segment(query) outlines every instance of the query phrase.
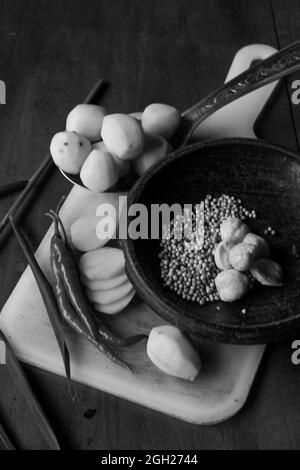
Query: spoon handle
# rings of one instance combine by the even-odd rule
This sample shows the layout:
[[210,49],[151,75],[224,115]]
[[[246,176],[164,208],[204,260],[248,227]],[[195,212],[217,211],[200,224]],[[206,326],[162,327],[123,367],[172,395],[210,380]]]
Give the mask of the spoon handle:
[[255,90],[294,72],[300,68],[300,41],[297,41],[284,48],[240,74],[182,113],[182,118],[181,123],[172,141],[173,148],[177,149],[186,145],[194,130],[199,124],[216,111],[237,99]]

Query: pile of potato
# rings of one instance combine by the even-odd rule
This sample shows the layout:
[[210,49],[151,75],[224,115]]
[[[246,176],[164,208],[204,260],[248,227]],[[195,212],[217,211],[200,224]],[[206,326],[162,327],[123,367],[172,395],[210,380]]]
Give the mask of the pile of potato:
[[89,189],[95,192],[104,192],[116,184],[118,180],[127,174],[132,166],[138,174],[142,174],[171,150],[168,140],[173,136],[180,123],[181,115],[177,109],[169,105],[157,103],[147,106],[142,113],[124,114],[118,113],[109,115],[104,107],[90,104],[81,104],[75,107],[69,114],[66,121],[66,130],[55,134],[51,142],[50,151],[56,165],[67,173],[75,175],[79,174],[84,185]]

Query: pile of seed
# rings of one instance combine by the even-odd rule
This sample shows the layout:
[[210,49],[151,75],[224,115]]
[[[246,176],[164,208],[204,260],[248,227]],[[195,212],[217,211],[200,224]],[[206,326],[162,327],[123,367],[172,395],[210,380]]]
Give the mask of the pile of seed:
[[164,227],[163,236],[160,244],[161,250],[159,254],[161,271],[161,277],[165,285],[184,299],[198,303],[202,305],[219,300],[214,280],[219,271],[215,264],[213,253],[216,244],[220,243],[220,225],[227,217],[234,216],[244,220],[248,218],[256,218],[256,211],[250,211],[243,207],[240,199],[236,199],[232,196],[224,194],[218,198],[207,195],[203,201],[175,216],[169,225]]

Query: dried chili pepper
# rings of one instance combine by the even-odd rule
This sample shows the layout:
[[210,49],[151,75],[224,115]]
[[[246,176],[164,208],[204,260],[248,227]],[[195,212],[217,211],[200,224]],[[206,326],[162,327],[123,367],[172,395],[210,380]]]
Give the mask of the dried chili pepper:
[[[94,335],[95,339],[99,336],[101,340],[112,346],[121,347],[129,346],[137,343],[147,336],[143,334],[136,335],[126,338],[121,338],[116,335],[105,326],[98,315],[93,315],[89,303],[84,294],[71,248],[68,243],[64,226],[58,214],[59,210],[64,199],[64,197],[60,202],[56,211],[50,210],[48,214],[54,222],[55,232],[51,244],[51,252],[60,252],[59,259],[59,269],[64,280],[71,265],[73,274],[73,279],[76,275],[76,283],[74,284],[73,295],[75,298],[80,292],[80,297],[77,302],[73,302],[69,292],[68,285],[70,288],[70,281],[64,281],[66,290],[72,304],[77,312],[79,313],[74,304],[80,304],[81,308],[80,318],[92,319],[97,324],[96,327],[97,333]],[[67,262],[63,267],[63,263],[67,260]],[[55,236],[55,244],[53,239]]]
[[91,336],[87,328],[75,311],[69,299],[61,274],[59,263],[59,259],[56,254],[52,251],[50,263],[54,279],[54,290],[61,315],[66,322],[73,330],[87,338],[90,341],[113,362],[132,371],[131,367],[124,361],[117,356],[115,354],[108,345],[103,343],[98,339]]
[[76,312],[82,321],[91,337],[96,340],[98,334],[97,327],[90,311],[90,307],[86,298],[85,297],[79,277],[77,268],[75,262],[67,245],[67,239],[63,228],[62,233],[59,230],[59,224],[62,228],[63,225],[58,216],[54,211],[50,211],[47,215],[51,217],[54,223],[54,234],[51,240],[51,255],[56,259],[60,277],[61,277],[67,294],[70,301]]
[[98,313],[95,313],[94,318],[97,324],[98,328],[98,333],[102,340],[111,345],[117,347],[124,347],[133,345],[137,343],[146,338],[147,338],[147,334],[138,334],[130,336],[125,338],[121,338],[104,325]]

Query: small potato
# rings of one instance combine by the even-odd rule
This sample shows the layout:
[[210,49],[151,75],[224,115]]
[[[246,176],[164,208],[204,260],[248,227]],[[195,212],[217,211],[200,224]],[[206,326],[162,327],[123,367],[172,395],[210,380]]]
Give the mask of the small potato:
[[85,186],[92,191],[97,192],[101,192],[105,191],[114,185],[118,181],[119,177],[119,172],[116,164],[111,154],[105,151],[97,149],[93,149],[84,163],[81,170],[80,175],[82,181]]
[[[117,165],[119,172],[120,179],[121,178],[130,172],[130,161],[126,160],[122,160],[115,155],[111,154],[113,157]],[[108,150],[103,141],[98,141],[92,145],[92,149],[99,149],[108,152]]]
[[123,160],[129,160],[136,157],[141,154],[144,146],[144,133],[138,120],[131,116],[124,114],[113,114],[105,116],[103,122],[101,136],[106,147],[112,154]]
[[181,116],[178,110],[170,105],[158,103],[153,103],[146,107],[143,113],[141,118],[142,126],[145,132],[152,134],[156,134],[168,140],[174,133],[178,127],[181,120]]
[[235,243],[242,242],[248,232],[250,232],[250,228],[240,219],[234,216],[232,216],[225,219],[221,224],[220,228],[221,240],[230,240]]
[[157,162],[162,159],[171,151],[171,147],[167,141],[163,138],[157,135],[146,134],[145,139],[145,146],[142,154],[133,160],[133,166],[137,173],[140,175],[144,174],[147,170]]
[[120,274],[109,279],[99,280],[91,280],[87,279],[84,275],[81,275],[81,280],[84,286],[85,285],[90,291],[94,291],[109,290],[113,288],[117,287],[121,285],[126,281],[128,280],[128,278],[124,269],[124,273]]
[[[101,247],[107,243],[111,237],[107,237],[106,239],[100,239],[97,235],[96,228],[97,230],[97,225],[100,219],[100,217],[89,215],[87,216],[83,216],[79,218],[72,224],[70,228],[71,240],[74,247],[78,250],[82,252],[86,252],[94,250]],[[113,222],[116,224],[116,221]]]
[[118,301],[128,294],[129,294],[133,287],[132,287],[131,283],[127,279],[124,283],[118,286],[111,288],[112,289],[98,290],[98,291],[87,289],[87,296],[90,302],[105,305],[113,303]]
[[108,304],[97,304],[99,303],[94,304],[94,307],[96,311],[107,314],[115,314],[119,313],[126,308],[133,298],[135,294],[135,290],[131,288],[131,291],[125,296],[121,299],[115,302]]
[[64,171],[71,174],[79,174],[83,164],[91,150],[91,144],[85,137],[73,132],[64,131],[58,133],[53,136],[50,146],[50,152],[55,164]]
[[132,112],[134,113],[129,113],[129,115],[135,118],[140,121],[142,117],[142,112]]
[[90,281],[95,280],[101,280],[110,279],[125,272],[125,262],[124,255],[121,249],[110,247],[103,247],[98,249],[84,253],[81,257],[79,261],[79,269],[81,274]]
[[249,281],[248,277],[244,274],[233,269],[231,269],[220,272],[215,279],[215,284],[221,300],[225,302],[232,302],[239,299],[244,296],[247,292],[249,288]]
[[66,124],[66,130],[76,132],[84,136],[92,142],[99,140],[102,126],[103,119],[107,112],[104,108],[96,105],[90,104],[80,104],[73,108],[67,117]]

